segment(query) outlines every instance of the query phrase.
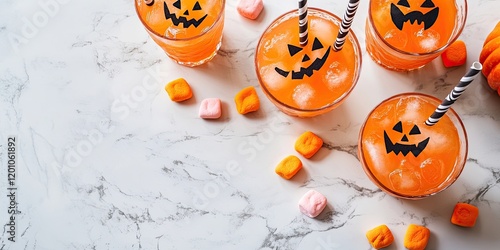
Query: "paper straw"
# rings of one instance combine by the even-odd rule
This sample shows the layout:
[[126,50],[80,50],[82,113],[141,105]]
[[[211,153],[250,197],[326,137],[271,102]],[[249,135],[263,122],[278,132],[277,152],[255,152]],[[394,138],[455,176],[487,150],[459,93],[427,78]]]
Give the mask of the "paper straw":
[[359,4],[359,0],[349,0],[348,8],[347,9],[345,13],[337,36],[336,41],[334,45],[334,50],[339,52],[342,48],[345,42],[346,37],[349,31],[351,26],[357,9]]
[[299,10],[298,8],[299,16],[299,41],[301,46],[305,46],[307,44],[308,40],[308,31],[307,4],[307,0],[299,0]]
[[480,71],[481,71],[482,67],[481,63],[477,62],[474,62],[471,67],[469,71],[462,77],[460,81],[437,108],[431,116],[426,120],[425,125],[432,126],[437,123],[440,119],[447,111],[451,106],[461,95],[465,91],[469,85],[477,76]]

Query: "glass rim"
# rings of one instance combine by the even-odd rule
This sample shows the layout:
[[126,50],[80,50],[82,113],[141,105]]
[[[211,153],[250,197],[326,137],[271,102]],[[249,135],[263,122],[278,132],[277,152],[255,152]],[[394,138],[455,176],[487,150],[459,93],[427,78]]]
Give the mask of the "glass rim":
[[217,18],[209,28],[199,34],[196,35],[191,37],[181,38],[171,38],[164,35],[160,34],[152,29],[151,28],[145,21],[141,16],[139,13],[138,6],[137,2],[143,0],[134,0],[134,4],[136,13],[139,19],[143,25],[147,30],[149,32],[153,34],[158,37],[172,41],[187,41],[195,39],[204,35],[212,30],[215,25],[219,22],[224,13],[225,9],[225,1],[227,0],[216,0],[222,2],[222,6],[221,10],[218,15]]
[[[312,109],[303,109],[291,106],[282,102],[275,97],[267,88],[262,82],[260,72],[257,66],[258,65],[257,56],[264,34],[274,25],[278,22],[291,15],[295,14],[298,16],[298,9],[293,9],[279,16],[270,23],[266,28],[260,37],[255,50],[255,54],[254,63],[257,76],[259,84],[265,93],[267,97],[271,99],[272,102],[276,102],[283,107],[294,112],[311,113],[325,110],[330,108],[338,104],[346,98],[352,91],[357,84],[359,78],[362,65],[362,52],[358,40],[356,36],[352,30],[350,30],[345,39],[350,39],[353,45],[354,51],[358,59],[356,64],[355,62],[355,73],[352,86],[339,97],[336,100],[321,107]],[[340,26],[342,19],[330,12],[319,8],[312,7],[308,7],[308,12],[316,12],[325,14],[329,16],[338,21]],[[331,49],[333,50],[333,46]]]
[[[448,43],[438,49],[427,52],[418,53],[405,51],[401,50],[386,42],[386,40],[384,39],[376,28],[373,21],[371,9],[371,4],[373,0],[369,0],[368,13],[369,25],[367,25],[365,29],[372,28],[378,39],[382,41],[384,45],[388,46],[391,49],[399,53],[410,56],[426,56],[435,54],[443,51],[450,46],[453,42],[457,40],[464,28],[467,20],[468,10],[468,5],[467,0],[463,0],[464,4],[464,15],[463,21],[458,28],[457,32],[449,39]],[[457,9],[458,14],[459,9]]]
[[360,129],[358,140],[358,154],[359,160],[364,171],[371,181],[383,191],[395,197],[414,200],[421,199],[435,195],[449,188],[460,176],[466,164],[468,153],[468,136],[463,123],[460,117],[451,106],[445,115],[449,115],[450,112],[457,122],[452,122],[457,128],[459,139],[463,133],[464,146],[463,151],[464,152],[463,157],[457,157],[456,166],[461,167],[453,178],[448,177],[443,183],[447,182],[447,186],[439,186],[433,189],[431,193],[420,195],[410,195],[397,192],[383,184],[377,179],[366,163],[365,156],[363,153],[363,145],[362,141],[364,129],[368,120],[377,108],[389,101],[404,96],[418,96],[426,98],[436,102],[439,104],[443,101],[431,95],[416,92],[407,92],[403,93],[397,94],[383,100],[372,109],[367,116]]

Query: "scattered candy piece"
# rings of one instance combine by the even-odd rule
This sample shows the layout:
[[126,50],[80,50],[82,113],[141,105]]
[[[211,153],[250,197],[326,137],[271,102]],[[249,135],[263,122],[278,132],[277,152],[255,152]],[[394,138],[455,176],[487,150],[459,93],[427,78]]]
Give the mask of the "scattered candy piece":
[[323,141],[320,137],[313,133],[309,131],[307,131],[300,135],[299,137],[296,141],[295,146],[295,150],[302,155],[307,158],[311,158],[322,146],[323,145]]
[[465,43],[461,40],[457,40],[451,44],[441,55],[442,61],[445,67],[449,67],[460,66],[464,64],[465,64],[467,57],[467,52]]
[[219,98],[207,98],[202,101],[200,106],[199,113],[199,117],[206,119],[219,119],[222,113],[221,106],[221,102]]
[[394,238],[392,233],[388,227],[384,224],[381,225],[376,227],[368,231],[366,234],[367,239],[374,249],[380,249],[388,246],[391,245],[394,240]]
[[236,104],[237,111],[241,114],[245,114],[250,112],[257,111],[260,107],[260,103],[259,98],[253,86],[250,86],[243,89],[239,92],[236,95],[234,99]]
[[263,9],[264,5],[262,0],[240,0],[240,1],[237,6],[237,10],[239,14],[249,19],[253,20],[257,18]]
[[326,207],[327,201],[326,197],[320,193],[314,190],[309,191],[303,195],[299,202],[299,208],[302,213],[312,218],[313,218],[319,215],[324,209]]
[[284,159],[279,163],[275,169],[275,172],[282,177],[286,179],[290,179],[291,178],[302,168],[302,163],[301,161],[298,157],[291,155]]
[[459,226],[466,227],[472,227],[474,226],[479,213],[479,212],[478,208],[472,205],[465,203],[457,203],[455,206],[451,219],[451,223],[452,223]]
[[169,96],[172,101],[179,102],[184,101],[191,98],[193,94],[191,89],[189,85],[186,81],[186,80],[182,78],[178,78],[170,82],[165,86],[165,90],[166,90]]
[[410,224],[407,229],[404,239],[404,245],[407,249],[412,250],[424,250],[428,242],[430,235],[430,230],[427,228],[423,226],[412,224]]

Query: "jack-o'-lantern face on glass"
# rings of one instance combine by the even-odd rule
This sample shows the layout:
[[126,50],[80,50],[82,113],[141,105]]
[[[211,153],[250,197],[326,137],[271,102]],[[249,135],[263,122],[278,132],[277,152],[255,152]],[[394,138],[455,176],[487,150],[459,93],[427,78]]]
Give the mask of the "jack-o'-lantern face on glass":
[[[195,2],[193,6],[184,6],[185,4],[180,0],[178,0],[172,4],[174,9],[170,9],[164,1],[164,12],[166,20],[171,19],[172,23],[176,26],[180,26],[182,23],[183,28],[187,28],[192,25],[196,28],[204,21],[207,16],[207,13],[200,17],[200,15],[196,15],[196,12],[202,12],[202,7],[198,1]],[[180,14],[174,14],[178,12]],[[197,20],[196,17],[199,17]]]
[[400,120],[399,122],[395,124],[391,131],[384,131],[384,140],[387,154],[393,153],[397,155],[401,153],[404,157],[411,152],[416,158],[426,147],[429,142],[430,136],[420,141],[418,138],[422,139],[420,130],[416,124],[410,127],[405,130],[403,124]]
[[304,48],[299,46],[288,44],[288,52],[292,60],[302,62],[300,70],[286,69],[282,69],[278,67],[275,67],[275,71],[279,74],[285,78],[291,73],[291,78],[295,80],[296,79],[302,79],[306,76],[311,77],[315,71],[319,71],[324,65],[327,60],[331,49],[331,45],[325,48],[318,38],[314,38],[312,45],[309,44],[305,46],[312,46],[310,51],[314,52],[320,50],[324,50],[324,53],[321,53],[321,56],[313,59],[306,53]]
[[439,7],[435,5],[432,0],[420,0],[416,1],[408,0],[397,0],[397,3],[391,3],[391,19],[394,24],[399,30],[403,30],[403,27],[406,22],[408,22],[413,25],[415,22],[419,25],[423,23],[424,27],[424,30],[426,30],[433,26],[437,19],[439,14]]

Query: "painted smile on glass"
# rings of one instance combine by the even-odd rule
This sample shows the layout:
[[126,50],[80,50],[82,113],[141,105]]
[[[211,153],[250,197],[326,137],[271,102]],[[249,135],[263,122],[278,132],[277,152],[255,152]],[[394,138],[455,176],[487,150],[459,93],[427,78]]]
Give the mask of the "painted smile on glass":
[[[322,68],[326,61],[330,53],[331,45],[326,50],[322,57],[318,57],[307,67],[301,67],[299,71],[295,71],[293,70],[289,71],[275,67],[275,71],[279,74],[286,78],[291,73],[291,79],[303,79],[306,74],[309,78],[313,75],[314,71],[318,71]],[[288,44],[288,51],[291,57],[293,57],[304,49],[301,47],[290,44]],[[324,48],[321,42],[315,37],[312,47],[312,51],[318,50]],[[312,59],[305,53],[302,58],[302,63],[307,62]]]
[[[173,24],[178,27],[181,23],[185,29],[192,25],[195,27],[197,27],[204,21],[207,16],[207,14],[206,14],[199,19],[197,20],[193,18],[188,19],[190,14],[188,9],[186,9],[183,13],[182,10],[181,1],[182,0],[177,0],[177,1],[173,3],[173,6],[179,10],[181,10],[182,14],[182,15],[177,16],[176,14],[171,12],[166,3],[164,1],[164,12],[166,20],[167,20],[171,19]],[[198,1],[197,1],[191,9],[191,11],[201,11],[202,9]]]
[[391,18],[393,23],[399,30],[403,30],[404,23],[409,21],[413,25],[416,21],[418,25],[419,24],[424,23],[424,30],[426,30],[433,26],[437,19],[439,14],[439,7],[436,7],[432,0],[426,0],[422,3],[420,7],[426,9],[433,9],[425,13],[420,11],[413,7],[413,10],[405,14],[403,12],[398,6],[406,7],[411,9],[411,7],[407,0],[399,0],[397,4],[391,3]]
[[[400,120],[393,128],[393,130],[404,135],[399,142],[393,143],[385,130],[384,131],[384,138],[386,149],[387,154],[394,152],[397,156],[400,152],[405,156],[410,152],[416,157],[425,149],[431,137],[429,137],[417,143],[410,143],[410,140],[407,135],[403,133],[403,128],[402,123]],[[417,135],[421,133],[417,125],[414,125],[408,135]]]

